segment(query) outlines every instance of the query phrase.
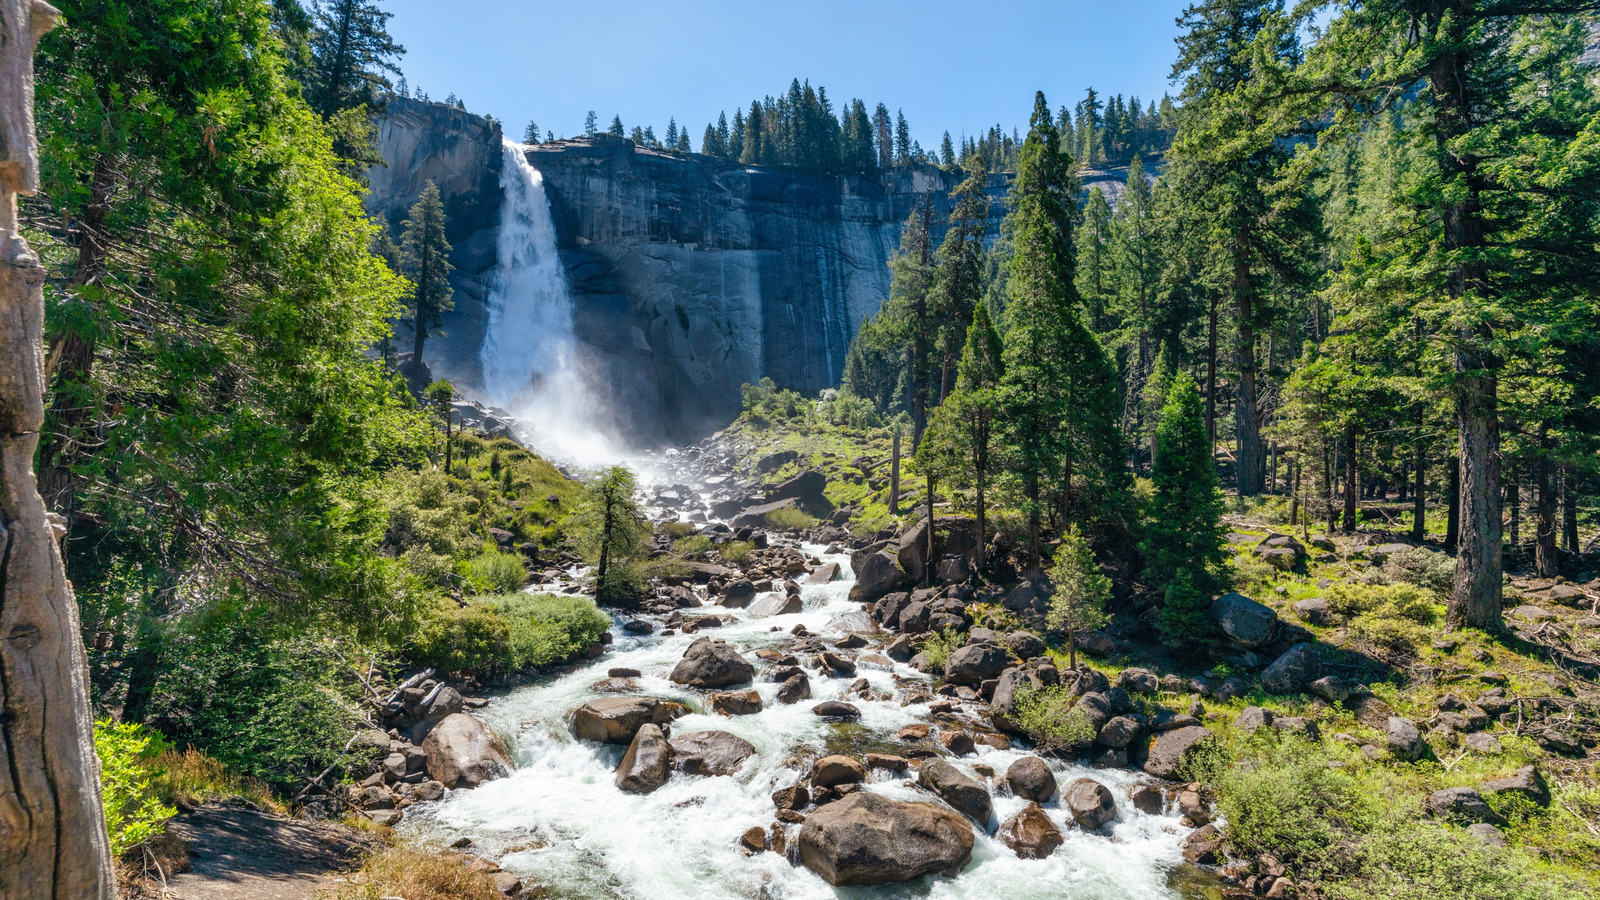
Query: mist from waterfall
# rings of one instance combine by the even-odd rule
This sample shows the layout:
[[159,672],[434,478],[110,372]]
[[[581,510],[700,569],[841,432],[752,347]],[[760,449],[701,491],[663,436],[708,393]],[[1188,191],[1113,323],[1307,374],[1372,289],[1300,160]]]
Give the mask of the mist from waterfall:
[[498,261],[487,303],[487,319],[480,360],[488,402],[514,415],[531,434],[535,448],[556,459],[587,468],[619,461],[625,451],[608,426],[607,412],[589,388],[574,330],[573,304],[558,253],[556,237],[542,174],[527,161],[523,146],[505,139],[500,183],[504,193],[497,245]]

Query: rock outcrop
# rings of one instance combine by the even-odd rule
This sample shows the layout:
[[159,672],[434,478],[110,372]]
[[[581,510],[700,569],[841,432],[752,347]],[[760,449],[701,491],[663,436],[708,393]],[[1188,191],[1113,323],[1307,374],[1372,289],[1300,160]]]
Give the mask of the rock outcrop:
[[907,881],[930,873],[957,874],[970,858],[975,839],[971,825],[960,816],[929,804],[900,802],[871,792],[859,791],[824,806],[807,816],[798,837],[801,862],[834,886],[886,884]]
[[446,717],[429,731],[422,745],[427,773],[434,780],[449,788],[470,788],[509,774],[512,764],[503,742],[482,721],[463,713],[457,713]]

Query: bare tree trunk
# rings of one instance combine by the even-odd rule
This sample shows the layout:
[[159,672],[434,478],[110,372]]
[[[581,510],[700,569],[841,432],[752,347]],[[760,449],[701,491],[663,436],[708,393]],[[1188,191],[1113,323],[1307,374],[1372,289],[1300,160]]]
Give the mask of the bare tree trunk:
[[1536,541],[1535,559],[1537,574],[1542,577],[1553,577],[1559,574],[1560,566],[1557,548],[1557,512],[1558,504],[1556,480],[1547,454],[1542,453],[1535,467],[1536,509],[1535,521]]
[[1344,509],[1343,531],[1352,532],[1356,530],[1358,514],[1358,492],[1360,484],[1360,471],[1357,453],[1357,437],[1355,425],[1351,424],[1346,427],[1344,452],[1345,458]]
[[[1469,374],[1462,377],[1458,392],[1458,417],[1461,450],[1459,520],[1455,581],[1447,619],[1452,627],[1469,626],[1492,632],[1503,630],[1502,601],[1503,554],[1500,500],[1500,446],[1495,375]],[[1483,372],[1486,366],[1465,349],[1457,350],[1457,372]]]
[[66,578],[57,542],[59,523],[48,518],[32,468],[44,417],[42,340],[44,268],[18,232],[15,195],[37,190],[38,164],[32,117],[32,56],[39,37],[55,24],[56,10],[39,0],[0,0],[0,240],[4,244],[0,257],[0,636],[0,834],[0,897],[31,900],[110,900],[115,892],[89,708],[87,667],[75,599]]
[[1447,512],[1447,527],[1445,541],[1446,547],[1453,550],[1459,544],[1460,521],[1460,464],[1459,457],[1453,456],[1448,459]]
[[892,453],[890,493],[888,503],[888,510],[890,515],[898,515],[901,443],[901,438],[898,427],[892,438]]
[[1209,447],[1214,451],[1216,440],[1217,363],[1218,324],[1217,297],[1214,293],[1210,298],[1208,317],[1207,360],[1205,421]]
[[1510,543],[1514,551],[1521,543],[1521,509],[1520,484],[1518,475],[1514,473],[1509,478],[1505,479],[1505,505],[1509,513],[1509,531]]
[[1579,552],[1579,542],[1577,520],[1576,489],[1573,469],[1569,466],[1564,466],[1561,473],[1562,513],[1562,543],[1567,552],[1576,556]]
[[1425,446],[1420,438],[1414,443],[1414,485],[1412,494],[1413,510],[1412,539],[1420,543],[1426,539],[1426,465]]

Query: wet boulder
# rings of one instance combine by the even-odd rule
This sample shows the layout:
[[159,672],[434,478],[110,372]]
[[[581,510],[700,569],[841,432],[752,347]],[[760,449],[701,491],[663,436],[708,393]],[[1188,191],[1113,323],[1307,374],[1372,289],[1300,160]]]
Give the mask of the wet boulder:
[[762,711],[763,704],[758,691],[751,690],[712,693],[709,697],[712,710],[720,715],[732,716],[756,714]]
[[1004,822],[997,833],[997,837],[1021,859],[1043,859],[1050,855],[1064,843],[1062,832],[1049,818],[1037,802],[1030,802],[1027,806]]
[[1210,605],[1208,614],[1212,622],[1233,642],[1245,648],[1257,648],[1271,643],[1277,636],[1280,626],[1277,614],[1270,608],[1238,593],[1229,593],[1221,596]]
[[796,594],[785,594],[771,593],[752,603],[749,607],[750,614],[756,618],[795,614],[803,611],[803,602],[800,596]]
[[673,738],[670,742],[673,768],[690,775],[722,776],[736,774],[747,759],[756,754],[755,748],[748,742],[730,733],[721,731],[706,731]]
[[993,803],[986,788],[942,759],[930,759],[919,768],[917,782],[919,786],[938,795],[954,808],[982,824],[987,824]]
[[644,724],[665,724],[689,712],[688,708],[680,704],[651,697],[607,697],[588,701],[574,712],[571,728],[573,735],[581,740],[624,745],[630,744],[638,730]]
[[1079,778],[1071,783],[1062,796],[1062,804],[1071,814],[1080,827],[1087,831],[1096,830],[1115,818],[1116,808],[1114,797],[1108,788],[1096,781],[1086,778]]
[[959,816],[929,804],[900,802],[872,792],[858,791],[808,814],[798,836],[801,863],[834,886],[887,884],[908,881],[930,873],[957,874],[969,861],[975,840],[971,825]]
[[993,644],[977,643],[963,646],[950,654],[944,666],[945,680],[951,684],[968,685],[980,685],[985,679],[995,678],[1002,674],[1009,666],[1008,656],[1005,650]]
[[846,720],[856,720],[860,718],[860,710],[852,704],[840,701],[824,701],[815,705],[812,710],[813,714],[819,717]]
[[808,676],[803,672],[791,676],[781,683],[777,692],[777,698],[781,704],[793,704],[811,697],[811,689]]
[[754,667],[727,644],[707,638],[701,638],[693,642],[669,677],[672,682],[699,688],[717,688],[750,682],[754,675]]
[[824,494],[827,484],[827,478],[822,472],[808,469],[781,483],[768,491],[767,499],[771,501],[793,499],[806,509],[814,511],[823,511],[827,505]]
[[1152,743],[1144,768],[1147,773],[1157,777],[1169,779],[1177,777],[1184,764],[1195,750],[1213,738],[1212,731],[1202,726],[1188,726],[1161,733]]
[[1005,670],[998,678],[990,704],[991,719],[996,727],[1003,731],[1021,734],[1022,730],[1016,721],[1016,695],[1023,690],[1042,690],[1045,684],[1034,671],[1013,667]]
[[861,763],[849,757],[841,755],[830,755],[819,760],[813,765],[810,775],[810,781],[813,786],[824,787],[833,787],[843,784],[859,783],[865,780],[867,770]]
[[1047,802],[1055,796],[1058,787],[1056,778],[1048,766],[1041,758],[1034,756],[1025,756],[1013,763],[1006,772],[1006,780],[1014,796],[1031,801]]
[[757,592],[753,583],[744,578],[739,578],[725,584],[718,599],[718,605],[731,608],[743,608],[748,606],[755,597]]
[[430,730],[422,745],[426,770],[430,778],[450,788],[470,788],[507,775],[514,766],[502,740],[481,721],[463,712],[449,715]]
[[671,763],[672,749],[660,727],[653,724],[645,724],[638,730],[615,772],[615,784],[621,790],[632,793],[650,793],[662,786],[668,778]]

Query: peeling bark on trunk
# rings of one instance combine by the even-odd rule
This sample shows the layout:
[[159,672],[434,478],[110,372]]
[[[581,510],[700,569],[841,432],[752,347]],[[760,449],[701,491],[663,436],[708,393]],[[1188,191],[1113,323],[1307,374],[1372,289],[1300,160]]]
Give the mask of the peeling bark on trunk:
[[[1448,620],[1452,627],[1469,626],[1492,632],[1502,631],[1502,546],[1499,433],[1496,403],[1496,378],[1492,375],[1477,374],[1461,376],[1458,392],[1458,425],[1460,432],[1459,528],[1454,589],[1450,600]],[[1468,350],[1457,350],[1457,373],[1481,371],[1485,368]]]
[[1557,546],[1557,511],[1558,503],[1556,479],[1552,474],[1548,457],[1541,455],[1535,470],[1536,505],[1535,526],[1535,559],[1537,574],[1542,577],[1554,577],[1560,573],[1560,563]]
[[32,468],[44,416],[42,338],[44,268],[17,231],[16,194],[35,191],[38,177],[32,115],[32,53],[39,37],[54,24],[56,10],[37,0],[0,0],[0,263],[0,710],[0,897],[33,900],[110,900],[115,892],[88,702],[88,673],[75,600],[65,576],[57,541],[59,524],[48,517]]
[[1420,543],[1426,539],[1426,463],[1425,446],[1419,439],[1414,446],[1414,484],[1412,496],[1413,508],[1413,521],[1411,533],[1413,540]]
[[1357,436],[1355,426],[1351,425],[1346,427],[1344,452],[1345,460],[1344,509],[1343,531],[1352,532],[1356,530],[1358,515],[1358,493],[1360,481],[1360,472],[1357,453]]

